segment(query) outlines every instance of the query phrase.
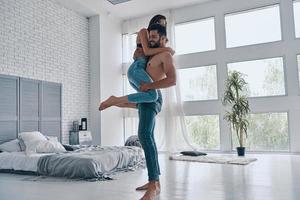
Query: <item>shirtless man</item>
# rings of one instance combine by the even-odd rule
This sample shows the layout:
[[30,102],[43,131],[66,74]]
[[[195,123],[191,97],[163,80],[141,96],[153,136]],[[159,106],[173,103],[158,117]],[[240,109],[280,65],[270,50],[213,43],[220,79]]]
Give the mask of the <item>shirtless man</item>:
[[[136,188],[136,190],[147,190],[141,200],[154,200],[156,196],[160,193],[160,184],[159,180],[160,170],[158,160],[158,155],[156,146],[154,138],[155,118],[157,114],[161,111],[162,101],[162,97],[161,93],[158,89],[170,87],[176,84],[176,71],[174,66],[173,59],[171,53],[167,52],[163,52],[152,57],[148,61],[146,70],[148,74],[149,74],[153,81],[152,83],[146,83],[141,85],[140,90],[145,91],[153,89],[157,89],[158,91],[159,96],[156,102],[148,103],[141,103],[137,104],[133,103],[128,103],[117,106],[121,107],[125,107],[138,108],[139,118],[138,136],[145,153],[146,163],[148,171],[148,178],[149,182],[144,185],[140,187]],[[149,46],[153,48],[160,47],[165,47],[166,43],[166,32],[165,27],[158,24],[154,24],[156,25],[151,26],[149,31]]]

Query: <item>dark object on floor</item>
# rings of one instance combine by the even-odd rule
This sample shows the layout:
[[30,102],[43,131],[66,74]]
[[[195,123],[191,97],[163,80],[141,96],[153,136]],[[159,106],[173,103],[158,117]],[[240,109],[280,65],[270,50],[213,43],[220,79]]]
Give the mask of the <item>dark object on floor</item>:
[[204,156],[208,154],[202,152],[196,151],[183,151],[179,153],[183,154],[181,155],[194,156]]
[[63,146],[66,150],[67,151],[73,151],[81,148],[77,145],[78,146],[73,145],[63,144]]
[[137,135],[132,135],[134,136],[130,136],[127,140],[126,139],[125,146],[136,146],[142,148],[142,147]]
[[27,171],[20,170],[6,169],[0,169],[0,173],[9,173],[13,174],[28,175],[36,175],[37,177],[38,173],[37,172]]

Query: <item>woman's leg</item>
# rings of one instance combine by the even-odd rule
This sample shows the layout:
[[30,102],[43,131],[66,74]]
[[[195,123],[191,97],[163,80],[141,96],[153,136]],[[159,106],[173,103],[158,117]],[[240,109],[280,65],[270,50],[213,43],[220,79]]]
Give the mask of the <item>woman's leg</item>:
[[100,111],[112,106],[120,104],[133,103],[149,103],[154,102],[158,99],[158,94],[156,90],[149,90],[145,92],[141,92],[139,89],[143,82],[144,83],[149,83],[153,82],[151,78],[145,70],[146,61],[142,60],[140,61],[135,61],[132,65],[128,71],[128,78],[129,82],[134,89],[139,92],[125,96],[118,97],[114,96],[109,97],[108,99],[101,103],[99,109]]
[[153,89],[143,92],[140,91],[140,88],[143,83],[151,83],[153,82],[151,78],[147,72],[143,69],[139,68],[139,69],[133,71],[131,76],[128,73],[128,79],[132,87],[137,91],[139,92],[131,94],[130,94],[127,96],[128,100],[128,102],[133,103],[149,103],[154,102],[157,100],[158,96],[157,90]]

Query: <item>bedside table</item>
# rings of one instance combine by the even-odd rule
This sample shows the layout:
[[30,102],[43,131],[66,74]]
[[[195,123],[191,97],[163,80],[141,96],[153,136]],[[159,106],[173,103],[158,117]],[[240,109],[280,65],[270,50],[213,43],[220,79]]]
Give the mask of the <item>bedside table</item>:
[[92,135],[90,131],[80,131],[78,132],[79,144],[84,145],[92,145]]
[[79,145],[77,144],[84,145],[91,145],[92,143],[92,135],[90,131],[70,131],[69,134],[70,134],[69,137],[69,141],[70,145]]

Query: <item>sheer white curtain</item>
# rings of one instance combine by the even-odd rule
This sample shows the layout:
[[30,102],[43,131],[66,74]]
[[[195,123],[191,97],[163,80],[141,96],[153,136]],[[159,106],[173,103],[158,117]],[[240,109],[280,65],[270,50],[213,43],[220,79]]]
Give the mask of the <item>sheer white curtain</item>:
[[[196,145],[193,145],[189,139],[188,132],[184,118],[183,105],[181,99],[180,89],[179,73],[177,73],[177,83],[175,87],[164,89],[161,90],[163,94],[163,107],[156,120],[155,137],[158,149],[161,151],[175,152],[183,150],[195,150],[197,149]],[[129,40],[132,41],[132,37],[136,37],[134,34],[144,27],[147,27],[150,20],[154,15],[143,18],[125,21],[123,25],[123,33],[128,35]],[[124,109],[125,129],[125,137],[132,135],[137,134],[138,124],[138,118],[137,111],[132,109]],[[174,24],[172,14],[170,11],[159,13],[166,16],[168,25],[167,30],[168,37],[169,41],[169,46],[175,49],[174,38]],[[125,44],[124,42],[124,55],[126,56],[128,52],[131,52],[135,49],[133,41],[131,44]],[[127,70],[130,64],[131,64],[130,59],[126,58],[125,57],[123,67],[123,73],[126,77]],[[130,92],[135,92],[132,90],[126,90],[126,89],[130,87],[127,80],[124,81],[125,86],[125,94],[128,94]]]

